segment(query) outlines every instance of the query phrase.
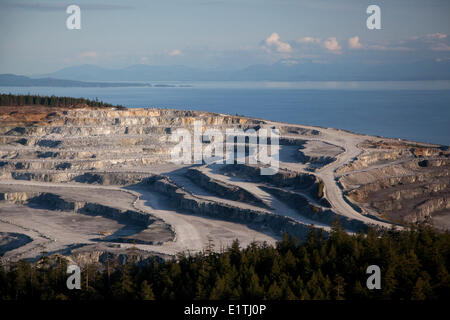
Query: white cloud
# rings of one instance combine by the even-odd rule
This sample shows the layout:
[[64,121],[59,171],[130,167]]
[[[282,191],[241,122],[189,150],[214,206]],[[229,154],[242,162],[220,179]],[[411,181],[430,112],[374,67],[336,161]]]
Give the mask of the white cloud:
[[450,51],[450,46],[444,43],[438,43],[438,44],[432,47],[431,50],[436,51]]
[[275,32],[274,31],[265,41],[266,45],[269,47],[274,47],[278,53],[288,53],[292,52],[292,48],[290,44],[285,42],[280,41],[280,36]]
[[376,45],[371,45],[367,46],[367,48],[372,50],[379,51],[414,51],[414,49],[413,48],[398,46],[390,46],[375,44]]
[[307,36],[308,37],[304,37],[297,40],[297,42],[302,43],[320,43],[321,39],[320,38],[316,38]]
[[428,34],[427,33],[426,38],[431,39],[444,39],[448,36],[445,34],[444,34],[437,32],[438,33]]
[[290,66],[299,64],[299,62],[295,60],[282,60],[281,63],[285,65]]
[[326,40],[323,43],[326,48],[330,51],[336,53],[340,53],[341,51],[341,46],[340,46],[338,41],[337,41],[336,37],[331,37]]
[[181,56],[182,54],[182,53],[179,49],[175,49],[171,51],[167,54],[170,56]]
[[355,36],[348,39],[348,44],[350,49],[359,49],[363,48],[363,47],[359,41],[359,36]]
[[79,54],[78,53],[78,57],[79,59],[92,58],[97,58],[99,56],[98,52],[93,51],[89,51],[87,52],[83,52]]

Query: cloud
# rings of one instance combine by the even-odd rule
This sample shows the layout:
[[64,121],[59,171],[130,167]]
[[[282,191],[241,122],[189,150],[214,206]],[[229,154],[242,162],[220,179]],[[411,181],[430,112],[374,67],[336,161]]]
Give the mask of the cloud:
[[274,32],[265,40],[265,44],[270,48],[275,48],[276,51],[280,53],[290,53],[292,52],[292,48],[290,44],[285,42],[280,41],[280,36],[275,32]]
[[379,51],[414,51],[414,49],[409,47],[399,46],[388,46],[384,45],[374,44],[375,45],[371,45],[367,46],[367,48],[372,50]]
[[430,51],[438,52],[439,51],[450,51],[450,40],[447,35],[439,32],[435,32],[437,33],[432,33],[421,36],[416,36],[411,38],[406,42],[408,45],[416,50],[423,52]]
[[167,54],[170,56],[179,56],[183,55],[181,51],[177,49],[175,49],[171,51]]
[[[6,1],[2,3],[1,2],[0,7],[6,8],[19,9],[31,10],[36,11],[64,11],[68,7],[69,3],[62,3],[44,2],[38,3],[31,1]],[[81,4],[79,5],[81,9],[94,10],[121,10],[134,8],[128,5],[110,4],[90,3],[88,4]]]
[[80,59],[93,58],[95,59],[96,58],[99,56],[98,52],[92,51],[86,51],[88,52],[83,52],[77,55],[79,56],[76,56]]
[[428,34],[427,33],[426,38],[429,39],[444,39],[448,36],[445,34],[444,34],[437,32],[438,33]]
[[429,48],[433,51],[450,51],[450,46],[447,39],[447,35],[442,33],[436,32],[437,33],[428,34],[425,36],[425,40],[424,41],[429,44]]
[[450,46],[447,44],[443,43],[439,43],[437,44],[431,48],[431,50],[436,51],[450,51]]
[[321,41],[321,39],[319,38],[310,37],[306,36],[308,37],[304,37],[297,40],[297,42],[302,43],[320,43]]
[[283,64],[287,66],[290,66],[299,64],[299,62],[295,60],[289,59],[291,60],[282,60],[280,61],[282,65]]
[[323,43],[326,48],[330,51],[336,53],[340,53],[342,48],[341,47],[339,44],[339,43],[336,38],[337,37],[331,37],[326,40]]
[[363,47],[359,41],[359,36],[355,36],[348,39],[348,44],[350,49],[359,49],[363,48]]
[[140,63],[143,64],[148,64],[149,62],[149,58],[144,56],[145,57],[141,57],[140,59]]

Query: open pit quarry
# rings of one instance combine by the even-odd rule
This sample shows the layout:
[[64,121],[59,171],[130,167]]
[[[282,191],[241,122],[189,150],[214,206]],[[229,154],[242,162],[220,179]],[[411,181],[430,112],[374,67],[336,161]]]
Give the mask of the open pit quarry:
[[[274,244],[285,232],[304,240],[310,227],[321,229],[326,234],[337,219],[347,232],[365,232],[369,226],[380,228],[403,228],[412,224],[426,223],[443,230],[450,230],[450,151],[448,147],[357,134],[336,129],[287,124],[215,113],[161,109],[136,109],[77,107],[70,108],[37,106],[4,107],[0,108],[0,254],[2,260],[36,259],[44,252],[62,255],[78,263],[101,261],[112,255],[125,259],[131,249],[143,260],[155,256],[166,258],[181,252],[197,252],[209,247],[219,251],[237,239],[243,247],[254,241]],[[227,128],[256,129],[263,127],[277,128],[280,132],[279,171],[273,175],[260,175],[260,165],[240,164],[220,164],[176,165],[171,162],[171,151],[175,144],[168,137],[178,128],[192,129],[195,120],[201,120],[205,127],[223,130]]]

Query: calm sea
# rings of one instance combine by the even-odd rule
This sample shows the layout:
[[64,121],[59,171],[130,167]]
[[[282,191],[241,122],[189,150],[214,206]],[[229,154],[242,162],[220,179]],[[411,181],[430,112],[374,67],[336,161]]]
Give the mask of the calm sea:
[[[339,128],[361,133],[441,144],[450,145],[450,81],[415,81],[413,82],[181,82],[163,82],[176,87],[79,88],[19,87],[0,87],[0,93],[29,93],[33,94],[97,98],[106,102],[132,107],[158,107],[210,111],[231,114],[236,114],[292,123]],[[189,85],[192,87],[180,87],[180,85]]]

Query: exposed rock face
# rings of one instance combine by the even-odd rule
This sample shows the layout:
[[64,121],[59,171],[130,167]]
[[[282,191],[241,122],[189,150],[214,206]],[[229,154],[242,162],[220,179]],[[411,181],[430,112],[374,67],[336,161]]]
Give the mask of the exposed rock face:
[[276,234],[281,235],[286,232],[302,240],[306,239],[308,231],[308,225],[283,216],[266,213],[264,212],[241,208],[215,202],[199,199],[183,190],[179,188],[167,178],[162,177],[153,179],[148,181],[149,185],[156,191],[166,194],[173,202],[175,208],[183,209],[193,213],[218,219],[228,220],[246,224],[258,230],[265,231],[269,230]]
[[246,202],[250,203],[267,208],[269,206],[259,198],[250,192],[238,186],[228,184],[221,181],[216,180],[212,178],[198,170],[194,169],[189,169],[186,175],[193,181],[197,184],[206,189],[211,191],[221,197],[233,200]]
[[[40,113],[33,111],[36,115],[32,117],[26,114],[30,107],[20,107],[18,112],[0,113],[0,133],[2,145],[10,148],[2,148],[0,152],[2,173],[8,172],[15,177],[21,173],[66,171],[77,172],[91,170],[100,170],[142,167],[170,160],[170,149],[174,144],[168,142],[168,137],[175,128],[192,126],[195,120],[201,120],[205,126],[239,126],[244,128],[257,125],[262,122],[243,118],[207,113],[169,110],[149,109],[120,110],[110,109],[68,109],[40,108]],[[26,179],[33,179],[33,176],[21,175]],[[48,111],[47,117],[44,111]]]
[[361,221],[356,219],[352,219],[336,214],[329,209],[322,207],[318,207],[310,204],[310,202],[301,195],[291,191],[287,191],[280,188],[262,187],[267,191],[286,202],[288,205],[297,210],[303,215],[315,221],[321,222],[325,224],[330,225],[337,221],[338,221],[343,228],[349,231],[358,232],[363,232],[367,231],[367,225]]
[[0,235],[0,257],[4,255],[7,252],[23,246],[32,241],[31,237],[18,233],[5,232],[1,232]]
[[[170,240],[174,238],[174,233],[170,226],[166,225],[162,220],[151,215],[145,212],[139,211],[120,209],[96,203],[72,200],[53,193],[39,193],[13,192],[11,193],[0,193],[0,200],[8,201],[17,204],[26,205],[36,209],[71,212],[95,217],[100,216],[116,221],[126,227],[129,226],[137,230],[147,230],[146,235],[142,238],[143,232],[137,233],[142,236],[125,236],[122,232],[121,236],[117,236],[106,234],[109,237],[104,237],[95,240],[110,242],[127,242],[151,244]],[[150,240],[148,236],[149,230],[158,230],[158,237]]]
[[161,255],[154,252],[149,252],[136,249],[123,249],[118,245],[114,245],[108,246],[107,250],[96,245],[88,245],[86,246],[76,247],[67,252],[61,252],[67,260],[79,266],[82,266],[96,264],[100,270],[109,265],[123,265],[131,261],[139,265],[144,265],[156,261],[161,262],[168,256]]
[[[2,252],[7,259],[34,258],[45,248],[50,252],[66,255],[75,262],[101,262],[112,257],[125,261],[130,248],[137,250],[142,261],[156,254],[164,258],[186,250],[201,251],[211,239],[218,249],[238,238],[244,246],[253,241],[274,243],[285,232],[304,240],[311,225],[328,233],[333,222],[338,220],[347,231],[366,231],[368,226],[389,227],[391,223],[434,223],[443,228],[450,226],[449,191],[450,153],[447,147],[422,144],[359,135],[341,130],[293,125],[214,113],[158,109],[74,108],[59,108],[35,106],[0,107],[0,236]],[[169,138],[179,127],[193,131],[194,122],[200,120],[205,128],[223,130],[233,128],[258,130],[263,127],[277,128],[280,133],[280,169],[274,175],[264,176],[260,174],[260,164],[174,165],[171,161],[171,151],[175,144]]]
[[450,213],[449,199],[450,195],[450,153],[447,147],[425,146],[412,145],[407,143],[394,142],[390,144],[386,142],[364,143],[365,153],[339,171],[342,175],[340,181],[347,192],[347,197],[367,210],[376,213],[385,218],[400,223],[419,223],[424,222],[433,223],[433,214],[442,215]]

